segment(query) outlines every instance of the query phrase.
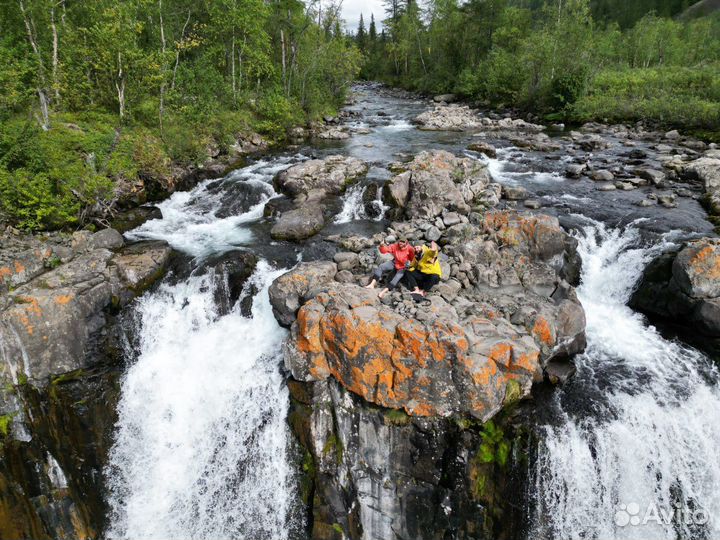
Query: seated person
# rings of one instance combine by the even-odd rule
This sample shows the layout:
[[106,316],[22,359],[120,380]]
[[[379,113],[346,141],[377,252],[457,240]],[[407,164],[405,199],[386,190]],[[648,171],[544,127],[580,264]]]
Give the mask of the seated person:
[[[393,260],[384,262],[375,269],[373,273],[373,278],[366,288],[375,288],[377,282],[381,280],[384,273],[395,270],[395,274],[387,287],[382,290],[378,296],[383,297],[388,291],[395,288],[409,268],[415,257],[415,250],[408,242],[406,238],[401,238],[395,243],[387,244],[385,241],[380,244],[379,249],[380,253],[393,255]],[[387,239],[391,240],[392,236]]]
[[415,259],[411,266],[411,270],[404,274],[405,283],[413,294],[419,294],[423,296],[434,286],[440,281],[442,274],[439,258],[439,246],[433,241],[430,246],[422,245],[415,246]]

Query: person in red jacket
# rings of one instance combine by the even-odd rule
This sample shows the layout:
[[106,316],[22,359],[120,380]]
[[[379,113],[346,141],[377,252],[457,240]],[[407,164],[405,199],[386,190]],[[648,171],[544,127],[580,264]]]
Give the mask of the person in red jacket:
[[403,277],[405,273],[410,267],[415,258],[415,250],[408,242],[406,238],[401,238],[395,243],[387,244],[386,242],[382,242],[379,247],[380,253],[393,255],[393,260],[382,263],[374,270],[372,280],[365,288],[375,288],[377,282],[381,280],[384,273],[395,270],[395,274],[387,287],[382,290],[378,296],[383,297],[388,291],[395,288]]

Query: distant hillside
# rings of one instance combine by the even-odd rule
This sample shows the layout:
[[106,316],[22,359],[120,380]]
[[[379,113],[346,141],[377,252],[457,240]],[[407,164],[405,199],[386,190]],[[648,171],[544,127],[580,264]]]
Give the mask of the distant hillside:
[[690,7],[681,14],[679,18],[685,20],[707,15],[720,10],[720,0],[701,0]]

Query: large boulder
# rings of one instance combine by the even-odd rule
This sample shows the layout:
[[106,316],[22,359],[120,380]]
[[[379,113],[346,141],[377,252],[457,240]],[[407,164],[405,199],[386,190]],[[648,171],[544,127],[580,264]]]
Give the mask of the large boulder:
[[645,270],[639,284],[630,301],[631,306],[647,313],[670,319],[678,323],[713,339],[720,338],[720,239],[712,238],[703,238],[686,243],[679,251],[662,254],[650,263]]
[[531,336],[495,326],[493,321],[476,319],[465,329],[451,308],[442,298],[434,298],[425,320],[407,319],[377,301],[377,292],[350,285],[335,285],[314,297],[300,308],[285,355],[287,366],[297,380],[318,381],[332,376],[348,389],[368,401],[388,408],[403,409],[409,414],[420,416],[447,416],[454,413],[467,413],[485,421],[493,416],[506,401],[528,393],[532,382],[542,377],[539,348]]
[[482,126],[482,121],[475,111],[466,106],[450,105],[451,106],[440,105],[417,116],[414,121],[420,129],[427,130],[458,131],[473,130]]
[[396,207],[409,218],[432,219],[447,211],[454,211],[466,215],[474,205],[488,204],[496,192],[485,164],[477,160],[465,157],[459,158],[446,151],[420,152],[407,166],[407,170],[389,180],[385,189],[387,201]]
[[673,263],[672,270],[673,277],[679,285],[681,291],[692,298],[715,298],[720,296],[720,240],[708,238],[689,243],[678,254]]
[[280,212],[271,231],[271,236],[276,239],[298,241],[311,237],[320,231],[325,223],[323,200],[330,195],[341,195],[348,185],[367,172],[367,164],[357,158],[334,155],[323,159],[311,160],[297,164],[277,174],[274,180],[275,188],[292,199],[290,209]]
[[710,210],[714,214],[720,214],[720,159],[708,157],[704,157],[689,163],[681,168],[681,175],[690,180],[697,180],[702,183]]
[[332,281],[337,271],[337,265],[329,261],[319,261],[308,263],[301,263],[293,269],[276,279],[269,288],[269,298],[275,317],[281,325],[289,327],[295,320],[297,312],[309,292],[316,287],[321,287]]
[[299,241],[313,236],[323,228],[325,222],[323,212],[323,206],[316,202],[311,203],[305,203],[291,210],[281,213],[270,231],[272,238],[280,240],[284,240]]
[[303,162],[282,171],[275,177],[274,182],[277,190],[293,198],[297,198],[302,195],[306,195],[313,190],[320,190],[326,194],[341,194],[345,189],[347,185],[367,172],[367,164],[357,158],[335,155],[322,159],[316,159]]

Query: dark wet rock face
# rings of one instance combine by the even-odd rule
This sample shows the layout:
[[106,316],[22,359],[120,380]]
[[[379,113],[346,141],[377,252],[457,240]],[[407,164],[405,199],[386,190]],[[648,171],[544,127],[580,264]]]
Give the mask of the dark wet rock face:
[[523,479],[526,473],[528,439],[510,418],[484,425],[464,420],[414,418],[402,412],[370,406],[331,380],[309,384],[289,383],[292,400],[289,422],[300,444],[301,452],[300,462],[302,495],[307,507],[308,535],[313,538],[364,538],[383,539],[390,538],[437,539],[448,538],[483,539],[519,536],[524,526],[522,513]]
[[[117,231],[107,230],[93,234],[82,231],[61,242],[41,242],[35,237],[22,237],[16,241],[29,249],[20,250],[8,267],[14,270],[4,276],[13,287],[4,297],[0,310],[0,383],[0,535],[4,538],[96,538],[102,528],[106,511],[103,499],[102,470],[116,416],[115,412],[122,361],[123,327],[118,316],[121,309],[162,275],[170,257],[171,249],[163,242],[148,242],[127,246]],[[42,267],[29,262],[46,261]]]
[[207,260],[202,268],[202,272],[214,272],[213,284],[215,300],[219,315],[224,315],[231,312],[236,303],[242,298],[246,283],[253,272],[257,263],[257,258],[253,253],[245,251],[233,251],[214,256]]
[[644,272],[638,287],[631,299],[631,306],[647,313],[670,319],[697,331],[716,344],[720,338],[720,240],[707,238],[686,243],[679,251],[663,254],[650,263]]

